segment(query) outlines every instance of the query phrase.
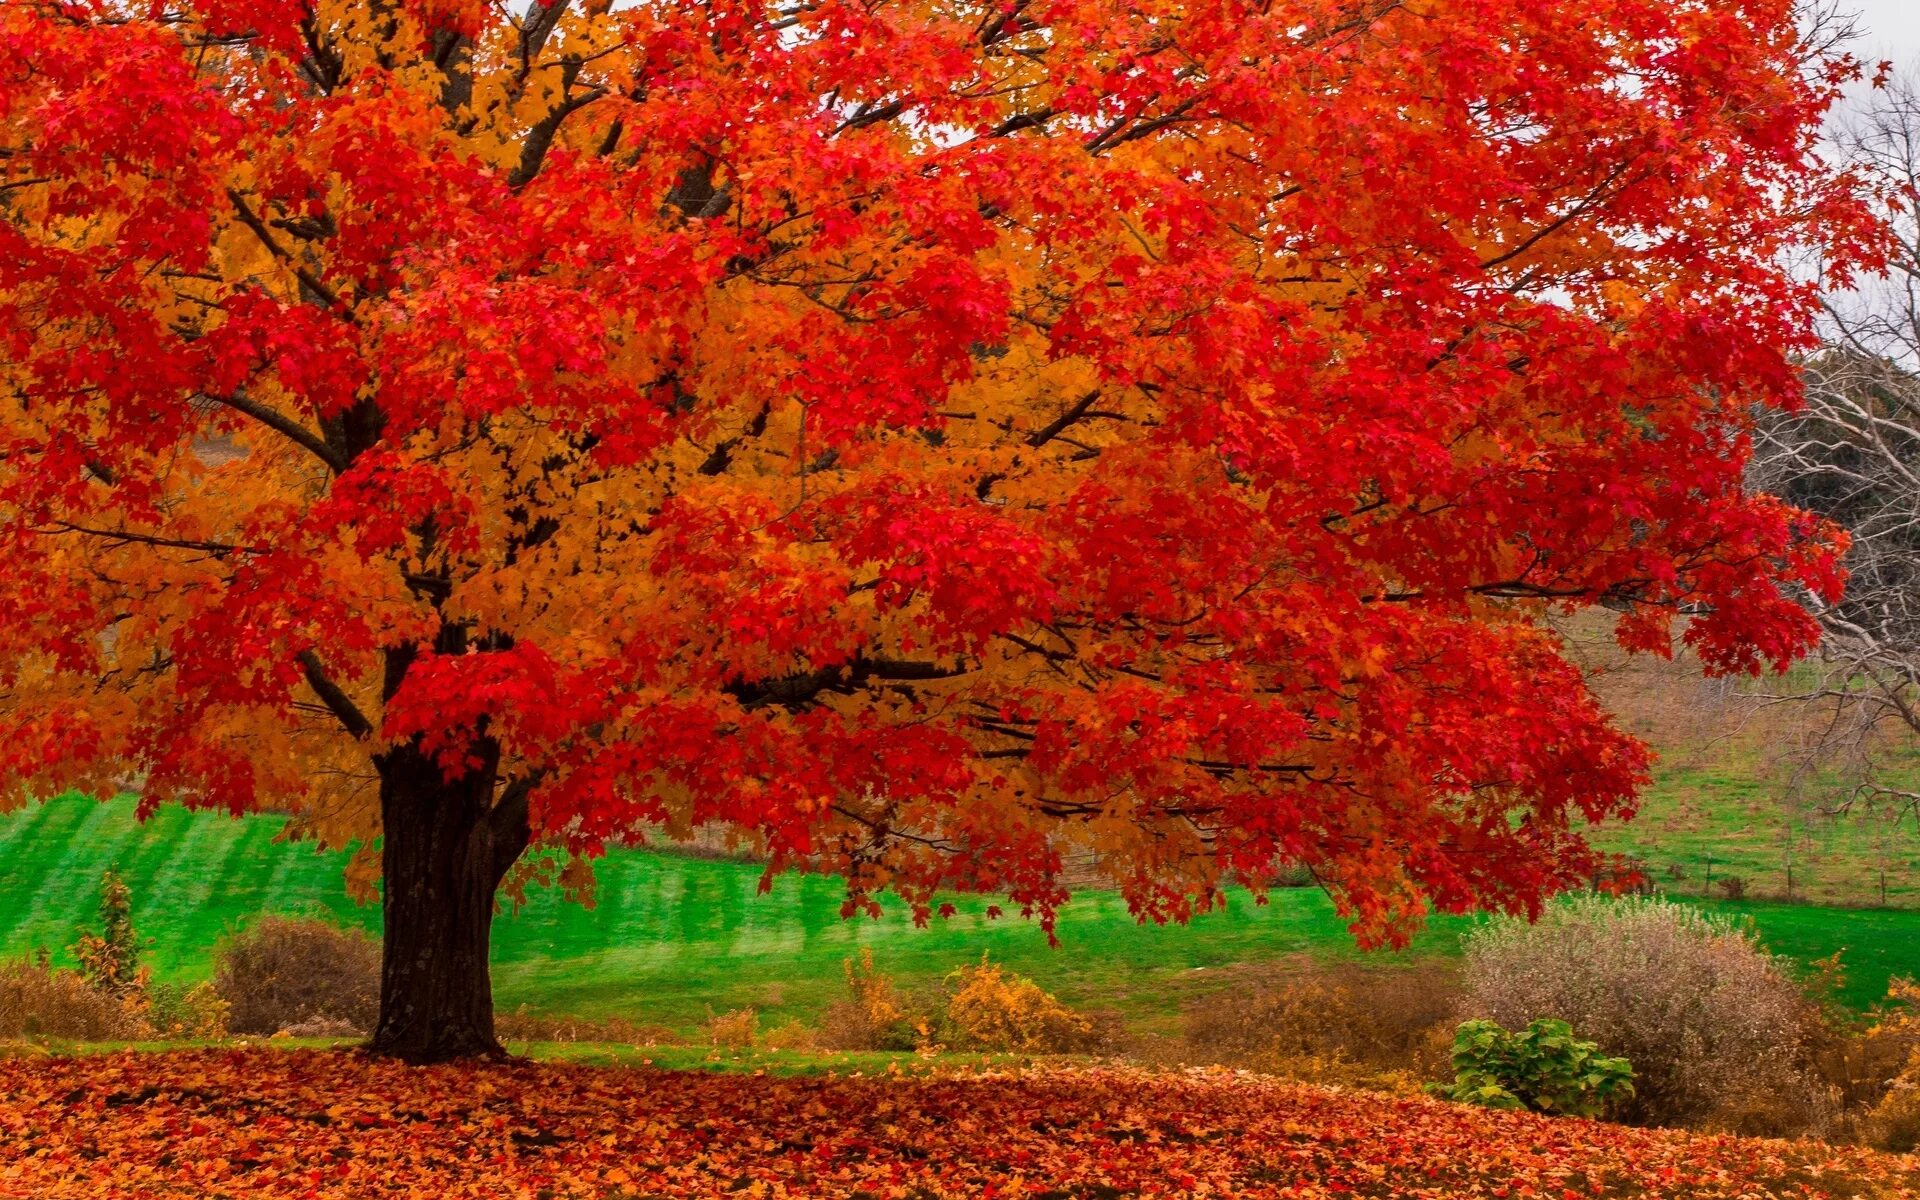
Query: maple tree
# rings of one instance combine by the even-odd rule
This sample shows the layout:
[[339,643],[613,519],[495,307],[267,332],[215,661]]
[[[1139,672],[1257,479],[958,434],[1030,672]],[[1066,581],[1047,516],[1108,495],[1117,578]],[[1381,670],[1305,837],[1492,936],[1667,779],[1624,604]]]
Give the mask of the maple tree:
[[941,889],[996,891],[1047,922],[1072,858],[1123,888],[1142,919],[1182,919],[1285,865],[1310,869],[1367,938],[1397,937],[1429,907],[1526,910],[1591,867],[1580,823],[1627,812],[1646,767],[1538,622],[1549,607],[1614,606],[1629,647],[1664,650],[1675,626],[1715,671],[1785,664],[1817,631],[1786,592],[1839,588],[1828,528],[1740,485],[1751,405],[1790,400],[1813,297],[1780,263],[1811,248],[1842,268],[1870,259],[1871,223],[1852,178],[1811,153],[1817,123],[1854,64],[1798,37],[1788,0],[577,0],[14,0],[0,9],[0,778],[11,802],[72,787],[294,814],[293,832],[337,842],[378,834],[387,948],[376,1048],[417,1060],[493,1051],[486,943],[497,888],[564,859],[568,884],[607,842],[716,825],[750,841],[769,863],[842,872],[853,912],[890,887],[926,914]]

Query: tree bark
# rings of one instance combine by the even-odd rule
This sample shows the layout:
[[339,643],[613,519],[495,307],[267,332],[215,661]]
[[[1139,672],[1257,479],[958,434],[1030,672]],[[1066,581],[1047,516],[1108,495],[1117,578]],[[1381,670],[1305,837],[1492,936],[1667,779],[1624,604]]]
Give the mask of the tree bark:
[[495,1036],[489,968],[490,933],[497,885],[527,845],[525,789],[509,786],[496,802],[496,755],[486,754],[479,766],[452,780],[416,746],[408,745],[383,754],[380,764],[383,835],[383,964],[379,1019],[369,1050],[417,1064],[505,1054]]

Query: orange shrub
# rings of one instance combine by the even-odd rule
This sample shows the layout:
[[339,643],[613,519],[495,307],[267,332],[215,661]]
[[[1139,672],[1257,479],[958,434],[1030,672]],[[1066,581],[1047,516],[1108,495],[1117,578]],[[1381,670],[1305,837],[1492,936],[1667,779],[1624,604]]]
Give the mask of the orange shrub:
[[1095,1048],[1098,1041],[1094,1021],[1063,1004],[1028,978],[1007,971],[983,957],[979,964],[958,969],[948,977],[949,991],[942,1038],[955,1048],[1046,1053],[1084,1052]]
[[1904,1151],[1920,1150],[1920,986],[1905,978],[1891,981],[1887,998],[1871,1024],[1841,1044],[1847,1051],[1847,1065],[1852,1068],[1845,1082],[1852,1085],[1849,1099],[1860,1103],[1864,1111],[1849,1130],[1857,1139],[1885,1149]]
[[876,969],[870,949],[863,948],[856,959],[843,960],[847,997],[832,1004],[822,1013],[819,1023],[819,1042],[826,1048],[842,1050],[911,1050],[926,1038],[930,1023],[913,1009],[888,976]]
[[755,1047],[759,1039],[758,1014],[753,1008],[743,1008],[729,1011],[723,1014],[710,1016],[705,1026],[706,1038],[715,1047],[743,1049]]

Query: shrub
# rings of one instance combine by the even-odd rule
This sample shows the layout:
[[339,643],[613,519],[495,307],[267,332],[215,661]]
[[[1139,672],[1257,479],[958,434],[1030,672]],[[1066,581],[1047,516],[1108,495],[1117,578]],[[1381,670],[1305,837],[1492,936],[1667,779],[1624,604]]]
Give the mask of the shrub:
[[1729,901],[1741,901],[1747,896],[1748,883],[1744,876],[1731,875],[1718,880],[1715,885],[1723,898]]
[[1886,997],[1875,1009],[1863,1034],[1863,1039],[1875,1047],[1877,1059],[1882,1062],[1896,1058],[1900,1059],[1900,1068],[1893,1072],[1878,1075],[1890,1083],[1893,1076],[1906,1073],[1920,1055],[1920,985],[1910,979],[1897,977],[1890,980]]
[[1904,1151],[1920,1149],[1920,986],[1901,978],[1890,982],[1887,998],[1866,1020],[1849,1024],[1830,1019],[1819,1032],[1816,1059],[1823,1079],[1829,1084],[1844,1111],[1838,1134],[1885,1149]]
[[98,910],[102,928],[100,933],[82,933],[73,948],[81,976],[95,989],[113,997],[126,997],[141,989],[144,982],[138,967],[140,945],[132,927],[130,891],[115,869],[103,872]]
[[1557,1115],[1598,1116],[1609,1104],[1633,1095],[1632,1071],[1626,1059],[1599,1055],[1596,1043],[1575,1039],[1567,1022],[1541,1018],[1517,1033],[1486,1020],[1470,1020],[1458,1026],[1451,1056],[1455,1077],[1451,1083],[1430,1085],[1430,1091],[1445,1098],[1495,1108],[1520,1108]]
[[51,1051],[46,1047],[38,1043],[21,1039],[0,1038],[0,1060],[20,1058],[46,1058],[51,1056]]
[[78,971],[55,968],[40,961],[17,961],[0,964],[0,1038],[51,1037],[91,1041],[124,1040],[150,1036],[152,1031],[133,1007],[92,987]]
[[1294,966],[1282,980],[1261,985],[1237,987],[1209,995],[1187,1013],[1183,1059],[1190,1062],[1218,1062],[1314,1083],[1336,1084],[1402,1093],[1417,1091],[1422,1080],[1442,1078],[1446,1071],[1449,1038],[1461,1002],[1458,975],[1450,964],[1430,962],[1409,966],[1378,967],[1354,962],[1304,963]]
[[1076,1009],[1075,1011],[1086,1023],[1089,1030],[1074,1052],[1101,1054],[1118,1054],[1132,1051],[1135,1041],[1129,1033],[1124,1016],[1119,1010],[1111,1008]]
[[744,1049],[754,1047],[759,1039],[757,1011],[751,1008],[741,1008],[719,1015],[710,1015],[704,1029],[708,1040],[715,1047]]
[[1087,1052],[1098,1046],[1094,1022],[1065,1005],[1028,978],[1007,971],[983,957],[979,964],[960,968],[948,977],[949,993],[942,1032],[944,1041],[959,1049],[1045,1053]]
[[844,959],[843,968],[848,997],[829,1006],[819,1020],[819,1039],[823,1047],[842,1050],[910,1050],[926,1039],[930,1022],[913,1010],[889,977],[876,969],[870,949],[862,949],[857,959]]
[[1904,1152],[1920,1150],[1920,1057],[1916,1057],[1902,1074],[1894,1079],[1890,1088],[1868,1114],[1865,1124],[1865,1140],[1882,1149]]
[[235,1033],[269,1035],[287,1027],[320,1017],[349,1022],[359,1030],[370,1030],[377,1019],[381,963],[379,943],[363,933],[309,918],[266,916],[246,930],[225,939],[217,949],[213,988],[230,1007],[228,1027]]
[[1589,895],[1551,905],[1536,925],[1506,917],[1489,922],[1467,939],[1464,970],[1467,1015],[1487,1018],[1511,1030],[1543,1017],[1567,1021],[1608,1054],[1626,1057],[1635,1070],[1635,1095],[1620,1109],[1626,1118],[1641,1123],[1739,1128],[1743,1132],[1783,1133],[1815,1129],[1824,1119],[1826,1098],[1811,1077],[1806,1032],[1810,1004],[1784,964],[1760,949],[1747,927],[1660,899],[1611,900]]
[[209,981],[190,986],[171,984],[146,984],[143,989],[146,1019],[160,1037],[216,1040],[226,1037],[229,1031],[230,1006]]
[[796,1019],[789,1020],[766,1031],[760,1038],[760,1045],[765,1049],[775,1051],[809,1051],[817,1048],[818,1038],[814,1031]]

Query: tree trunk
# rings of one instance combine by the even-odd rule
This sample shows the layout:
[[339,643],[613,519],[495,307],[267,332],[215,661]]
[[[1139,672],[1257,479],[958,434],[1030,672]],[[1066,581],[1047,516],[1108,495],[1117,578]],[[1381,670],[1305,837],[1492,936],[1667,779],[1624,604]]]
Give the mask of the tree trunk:
[[399,746],[380,758],[383,835],[383,962],[379,1020],[369,1049],[416,1064],[504,1054],[495,1036],[489,968],[490,933],[496,887],[527,844],[524,789],[509,788],[495,803],[495,765],[491,761],[452,781],[415,746]]

